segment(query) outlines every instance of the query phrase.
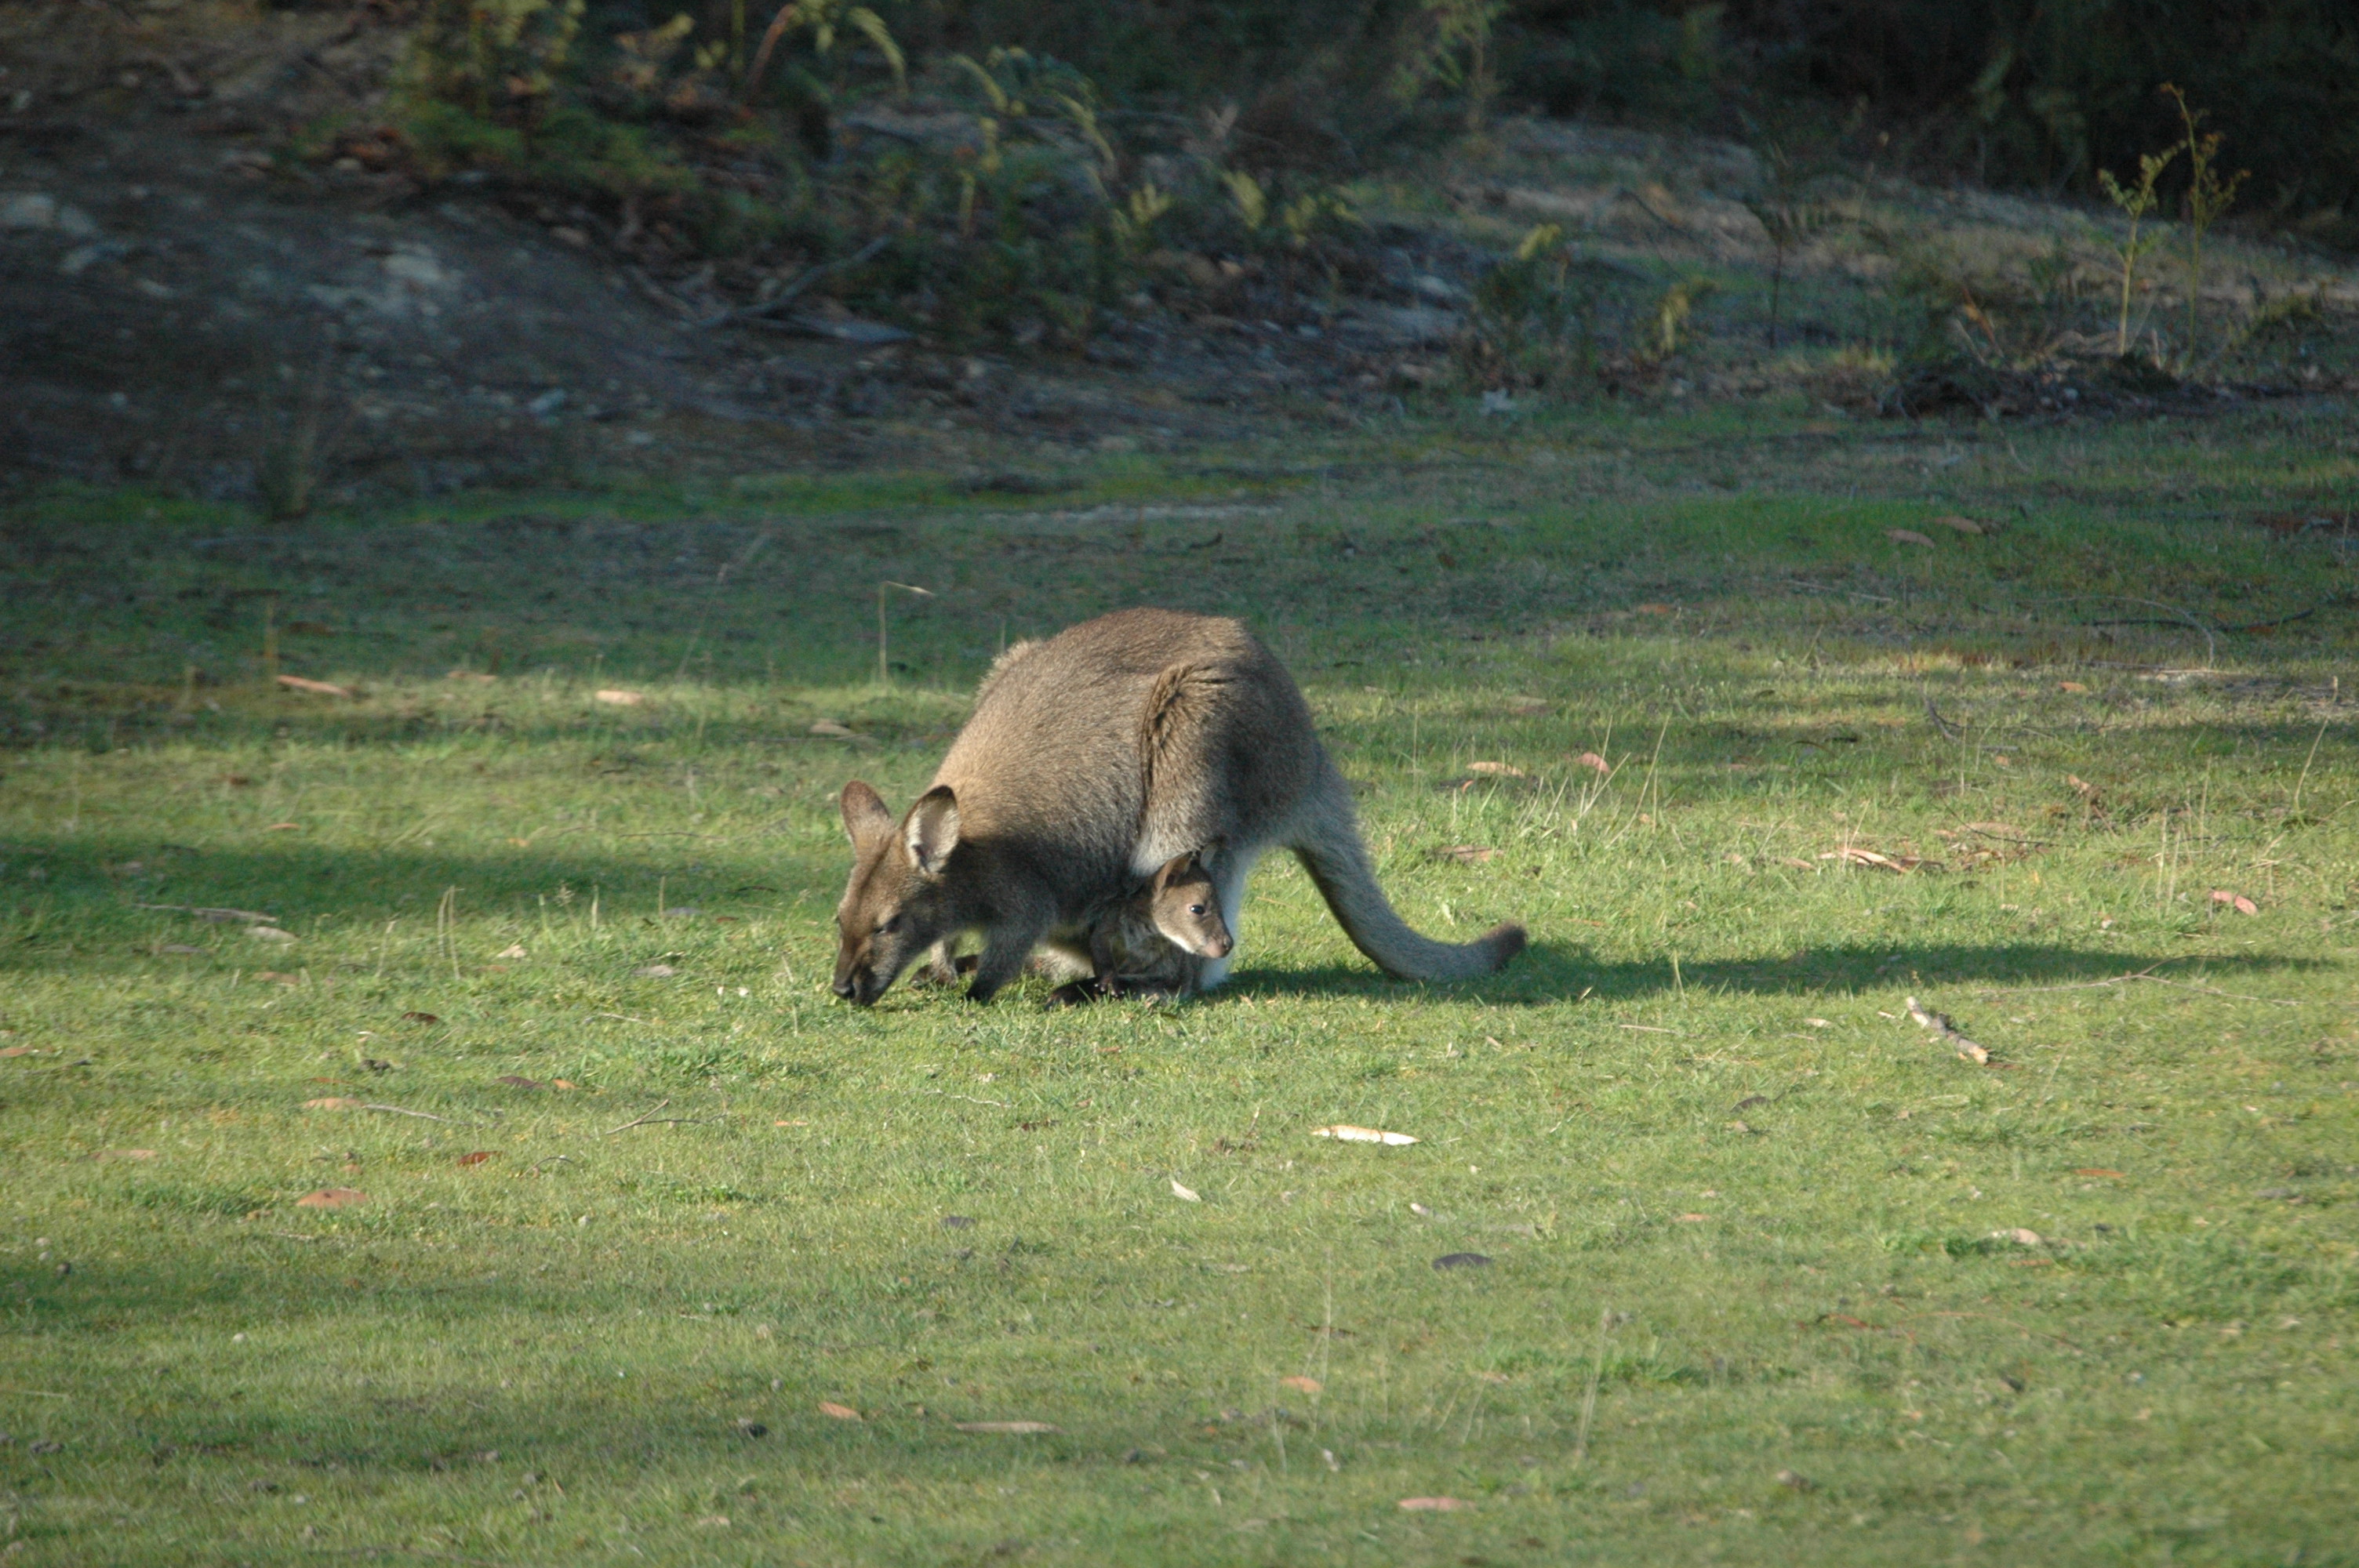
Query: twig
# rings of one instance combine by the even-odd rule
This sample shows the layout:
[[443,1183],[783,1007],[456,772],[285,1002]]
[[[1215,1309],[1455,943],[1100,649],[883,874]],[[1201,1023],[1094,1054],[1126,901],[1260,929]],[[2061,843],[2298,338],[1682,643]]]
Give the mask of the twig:
[[2316,1005],[2346,1007],[2354,1004],[2328,1000],[2306,1001],[2297,999],[2275,999],[2225,991],[2212,986],[2172,980],[2151,972],[2166,963],[2201,961],[2205,955],[2189,955],[2182,957],[2164,959],[2144,970],[2124,974],[2094,981],[2051,986],[1999,989],[1980,993],[1986,996],[2050,992],[2106,988],[2131,981],[2145,980],[2229,999],[2288,1007]]
[[1602,1374],[1606,1338],[1612,1324],[1613,1313],[1610,1307],[1601,1308],[1596,1346],[1591,1372],[1587,1383],[1571,1464],[1577,1467],[1585,1458]]
[[712,1119],[679,1118],[664,1118],[654,1114],[669,1106],[669,1101],[668,1098],[647,1115],[607,1130],[601,1136],[608,1136],[640,1126],[664,1124],[710,1124]]
[[1919,1025],[1954,1047],[1959,1057],[1987,1066],[1991,1060],[1991,1053],[1959,1032],[1945,1015],[1924,1009],[1914,995],[1905,998],[1905,1006],[1908,1014]]
[[133,907],[145,910],[184,913],[212,923],[244,921],[265,924],[276,924],[278,917],[271,914],[223,907],[191,906],[135,903]]
[[655,1026],[655,1021],[644,1020],[630,1016],[607,1012],[598,1012],[588,1015],[591,1020],[607,1020],[623,1022],[649,1026]]
[[366,1103],[360,1108],[365,1110],[397,1114],[455,1125],[473,1125],[433,1114],[386,1104]]
[[829,276],[866,264],[890,245],[893,236],[880,233],[850,256],[811,267],[768,299],[750,306],[733,308],[696,323],[700,329],[712,329],[735,319],[759,319],[776,314]]

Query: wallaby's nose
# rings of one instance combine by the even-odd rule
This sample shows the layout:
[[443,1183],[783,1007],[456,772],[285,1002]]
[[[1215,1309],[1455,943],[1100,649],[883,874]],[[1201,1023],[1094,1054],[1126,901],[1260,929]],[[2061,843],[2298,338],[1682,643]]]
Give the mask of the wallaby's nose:
[[856,994],[856,986],[850,978],[841,978],[834,980],[832,987],[834,995],[844,1000],[853,1000]]
[[1214,939],[1210,943],[1211,956],[1217,958],[1225,957],[1232,952],[1234,946],[1234,938],[1224,935]]

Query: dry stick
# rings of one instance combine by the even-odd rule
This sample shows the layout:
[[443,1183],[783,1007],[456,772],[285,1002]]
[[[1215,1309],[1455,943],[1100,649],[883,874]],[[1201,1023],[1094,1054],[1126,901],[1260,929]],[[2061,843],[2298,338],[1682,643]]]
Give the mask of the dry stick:
[[453,1119],[386,1104],[365,1103],[360,1108],[371,1111],[397,1114],[454,1125],[473,1125],[457,1122]]
[[653,1113],[669,1107],[669,1101],[668,1098],[646,1116],[605,1130],[601,1136],[609,1136],[623,1130],[647,1125],[667,1124],[710,1124],[712,1119],[676,1118],[661,1118]]
[[1959,1056],[1980,1065],[1989,1065],[1991,1053],[1959,1032],[1945,1015],[1924,1009],[1912,994],[1905,999],[1905,1007],[1910,1017],[1921,1027],[1954,1047]]
[[862,265],[877,256],[893,241],[891,234],[879,234],[851,255],[811,267],[767,300],[724,311],[695,324],[700,330],[716,327],[734,319],[764,318],[777,313],[818,283],[838,272]]
[[2294,793],[2289,815],[2298,815],[2303,787],[2329,721],[2323,719],[2308,755]]
[[1596,1346],[1591,1373],[1587,1383],[1571,1464],[1576,1467],[1584,1462],[1601,1379],[1606,1336],[1612,1323],[1612,1308],[1601,1308]]

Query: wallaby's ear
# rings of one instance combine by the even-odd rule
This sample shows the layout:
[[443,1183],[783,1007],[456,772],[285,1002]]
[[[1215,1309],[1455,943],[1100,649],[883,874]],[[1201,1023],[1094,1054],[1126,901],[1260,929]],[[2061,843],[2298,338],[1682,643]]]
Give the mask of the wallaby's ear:
[[960,814],[954,793],[949,785],[938,785],[918,800],[902,825],[902,838],[916,870],[927,875],[939,875],[960,839]]
[[865,782],[855,780],[845,784],[840,798],[840,807],[847,835],[857,849],[893,832],[894,821],[887,807],[876,791]]
[[1198,862],[1198,854],[1192,850],[1170,860],[1158,870],[1152,881],[1152,888],[1155,892],[1160,893],[1194,869]]

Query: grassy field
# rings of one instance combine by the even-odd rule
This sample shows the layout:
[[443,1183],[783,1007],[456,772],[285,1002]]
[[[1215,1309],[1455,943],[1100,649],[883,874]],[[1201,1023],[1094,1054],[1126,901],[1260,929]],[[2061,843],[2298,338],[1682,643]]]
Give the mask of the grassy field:
[[[2342,530],[2277,536],[2250,516],[2350,507],[2359,451],[2347,407],[2295,404],[2164,426],[1854,427],[1807,412],[1405,421],[1329,447],[1043,467],[1046,498],[962,493],[919,476],[545,494],[281,526],[129,493],[53,492],[0,520],[0,1555],[16,1564],[391,1562],[762,1563],[2353,1563],[2359,1503],[2359,995],[2351,983],[2359,760],[2340,685],[2359,625]],[[1043,1012],[1038,981],[986,1010],[905,986],[865,1012],[827,996],[846,778],[911,797],[1003,643],[1142,600],[1245,614],[1297,671],[1362,802],[1385,882],[1413,923],[1444,936],[1520,917],[1536,946],[1497,979],[1451,989],[1387,983],[1349,947],[1295,868],[1268,863],[1248,896],[1236,982],[1190,1006]],[[1979,1064],[1907,1017],[1912,994],[1988,1052]],[[1311,1137],[1339,1120],[1414,1134],[1395,1149]]]

